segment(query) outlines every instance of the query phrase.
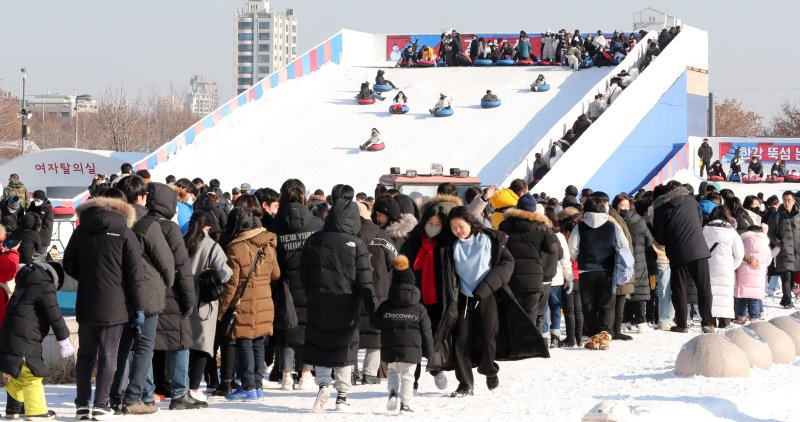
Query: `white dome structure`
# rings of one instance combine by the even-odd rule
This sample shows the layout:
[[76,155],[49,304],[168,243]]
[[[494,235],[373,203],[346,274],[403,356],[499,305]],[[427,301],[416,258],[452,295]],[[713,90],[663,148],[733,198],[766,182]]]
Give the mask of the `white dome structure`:
[[683,346],[676,359],[675,373],[680,376],[731,377],[750,377],[750,361],[745,353],[725,336],[714,334],[703,334],[692,339]]

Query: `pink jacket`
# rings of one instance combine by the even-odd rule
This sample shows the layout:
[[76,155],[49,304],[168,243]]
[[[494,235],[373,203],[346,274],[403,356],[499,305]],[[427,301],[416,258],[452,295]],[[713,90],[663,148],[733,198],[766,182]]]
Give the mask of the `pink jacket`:
[[772,258],[768,237],[765,233],[752,232],[748,231],[741,235],[745,251],[745,255],[753,255],[759,264],[759,269],[752,269],[748,263],[742,262],[737,271],[737,277],[734,297],[739,298],[759,299],[763,298],[765,288],[767,269],[771,262]]

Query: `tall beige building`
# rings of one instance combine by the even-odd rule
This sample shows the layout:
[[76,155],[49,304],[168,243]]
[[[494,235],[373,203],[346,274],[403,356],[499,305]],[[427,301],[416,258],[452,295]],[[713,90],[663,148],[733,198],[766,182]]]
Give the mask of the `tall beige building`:
[[269,0],[246,0],[243,8],[237,11],[234,18],[234,83],[237,95],[268,75],[294,60],[297,56],[297,19],[292,8],[279,12],[269,10]]

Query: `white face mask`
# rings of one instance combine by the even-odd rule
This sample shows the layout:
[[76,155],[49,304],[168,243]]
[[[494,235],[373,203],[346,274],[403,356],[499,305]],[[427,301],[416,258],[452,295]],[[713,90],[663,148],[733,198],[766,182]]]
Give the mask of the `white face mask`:
[[186,200],[185,201],[186,204],[191,205],[195,202],[195,198],[192,196],[188,196]]
[[34,198],[33,202],[36,207],[41,207],[43,203],[43,200],[35,199]]
[[433,227],[429,225],[425,225],[425,231],[428,238],[433,238],[437,236],[441,233],[441,227]]

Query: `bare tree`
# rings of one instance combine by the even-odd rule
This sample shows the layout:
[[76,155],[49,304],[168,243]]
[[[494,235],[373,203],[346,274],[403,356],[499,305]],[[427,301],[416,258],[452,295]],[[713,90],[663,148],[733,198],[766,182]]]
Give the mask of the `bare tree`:
[[142,108],[142,95],[138,93],[130,98],[128,92],[124,87],[113,89],[109,87],[98,99],[98,112],[88,119],[89,131],[89,136],[97,140],[103,147],[116,151],[147,151],[145,136],[146,130]]
[[0,87],[0,141],[19,140],[21,135],[21,123],[16,117],[20,107],[19,100],[13,97],[6,91]]
[[763,116],[751,111],[742,109],[742,103],[735,99],[726,99],[721,104],[717,104],[715,108],[716,127],[715,136],[759,136],[764,134],[763,121]]
[[153,87],[148,88],[146,95],[146,110],[147,140],[148,150],[156,148],[172,139],[197,121],[197,117],[183,107],[183,100],[186,96],[186,90],[176,88],[174,84],[170,83],[170,88],[167,95],[162,95]]
[[768,136],[775,136],[796,137],[800,136],[800,106],[792,102],[786,101],[781,105],[781,110],[778,114],[774,116],[769,125],[767,132]]

